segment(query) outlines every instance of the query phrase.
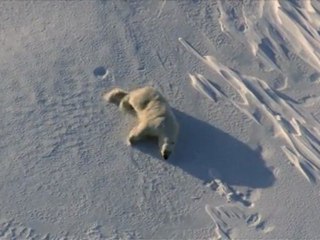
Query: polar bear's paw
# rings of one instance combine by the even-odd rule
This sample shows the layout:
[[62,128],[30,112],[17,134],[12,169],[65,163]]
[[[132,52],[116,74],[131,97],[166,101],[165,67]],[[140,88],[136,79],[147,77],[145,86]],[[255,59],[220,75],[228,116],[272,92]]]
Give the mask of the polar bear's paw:
[[140,137],[132,134],[133,135],[130,135],[128,136],[126,141],[128,146],[131,146],[136,142],[141,139]]
[[133,142],[131,138],[128,137],[126,141],[126,145],[128,146],[132,146]]
[[135,133],[136,128],[135,128],[130,132],[129,136],[128,136],[126,141],[128,146],[132,146],[135,142],[139,140],[139,137],[136,136]]

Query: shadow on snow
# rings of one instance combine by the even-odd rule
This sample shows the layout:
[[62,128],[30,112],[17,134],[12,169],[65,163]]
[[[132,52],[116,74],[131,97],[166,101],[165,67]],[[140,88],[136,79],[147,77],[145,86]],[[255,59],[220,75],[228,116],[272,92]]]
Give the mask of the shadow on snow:
[[[253,150],[243,143],[226,133],[201,120],[197,119],[178,110],[174,109],[175,114],[180,124],[180,130],[179,137],[175,151],[168,160],[168,163],[180,168],[189,174],[205,182],[212,180],[212,173],[221,180],[227,184],[239,186],[245,186],[253,188],[265,188],[271,186],[274,181],[274,176],[271,170],[265,166],[264,161],[261,157],[259,151]],[[141,143],[136,143],[135,148],[145,153],[162,160],[156,144],[144,141]]]

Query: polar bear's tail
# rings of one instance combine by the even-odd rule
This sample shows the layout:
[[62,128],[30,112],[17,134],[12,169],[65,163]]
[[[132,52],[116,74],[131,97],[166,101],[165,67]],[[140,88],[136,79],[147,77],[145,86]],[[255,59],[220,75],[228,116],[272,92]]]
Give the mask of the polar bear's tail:
[[119,88],[114,88],[109,92],[105,93],[102,95],[103,99],[111,103],[115,104],[119,106],[119,105],[121,101],[128,93],[128,92]]

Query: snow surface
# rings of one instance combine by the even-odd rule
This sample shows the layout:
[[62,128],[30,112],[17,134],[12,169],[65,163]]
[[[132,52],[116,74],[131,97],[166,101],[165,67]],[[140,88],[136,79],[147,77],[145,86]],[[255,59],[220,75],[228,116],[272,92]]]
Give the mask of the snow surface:
[[[0,239],[44,240],[59,239],[318,239],[320,235],[319,193],[320,161],[320,4],[317,0],[176,1],[129,1],[119,0],[89,1],[1,1],[0,28],[0,115]],[[101,94],[115,86],[130,89],[150,85],[159,89],[168,99],[174,108],[181,126],[181,132],[176,150],[168,162],[161,160],[155,143],[143,142],[132,148],[125,145],[125,138],[133,124],[133,120],[102,100]]]

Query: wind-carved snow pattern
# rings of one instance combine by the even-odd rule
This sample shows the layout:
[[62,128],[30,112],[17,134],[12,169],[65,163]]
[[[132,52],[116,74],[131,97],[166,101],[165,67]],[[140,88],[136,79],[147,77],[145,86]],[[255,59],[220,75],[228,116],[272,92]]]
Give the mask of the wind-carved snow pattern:
[[[254,57],[260,62],[259,67],[266,72],[273,71],[282,74],[284,81],[283,86],[276,89],[272,87],[263,79],[236,71],[220,62],[213,56],[203,56],[187,41],[182,38],[177,39],[186,50],[208,66],[214,73],[220,75],[216,82],[211,81],[198,72],[189,73],[192,87],[201,94],[215,103],[219,101],[228,102],[245,115],[265,131],[271,131],[273,137],[280,142],[279,147],[291,164],[310,182],[316,182],[320,177],[320,123],[306,107],[314,105],[320,96],[310,96],[294,101],[281,92],[287,88],[291,79],[282,63],[289,60],[295,55],[299,57],[308,65],[316,71],[310,77],[310,82],[319,83],[320,55],[320,14],[311,1],[297,1],[293,3],[286,1],[251,1],[242,4],[241,13],[235,13],[233,6],[228,7],[226,3],[220,0],[218,4],[220,30],[234,40],[248,47]],[[214,176],[212,181],[206,185],[225,199],[225,204],[218,206],[206,205],[205,210],[214,223],[213,239],[234,239],[243,236],[243,232],[239,234],[238,229],[244,224],[247,230],[266,234],[274,230],[274,226],[269,225],[267,221],[255,208],[254,202],[244,194],[230,186]],[[238,97],[225,92],[220,83],[226,83]]]
[[0,218],[0,240],[7,240],[11,239],[20,240],[47,240],[51,239],[49,234],[41,235],[43,234],[37,234],[34,229],[25,226],[12,220],[9,220]]
[[[287,47],[317,71],[320,69],[320,37],[319,33],[320,25],[320,16],[310,0],[296,1],[294,4],[289,1],[270,0],[252,1],[248,4],[242,4],[241,28],[235,30],[234,22],[232,18],[232,14],[228,14],[223,5],[223,1],[218,1],[218,9],[220,14],[219,21],[221,31],[244,43],[249,45],[254,56],[259,57],[267,65],[272,69],[279,69],[275,55],[284,59],[288,59],[288,51]],[[243,32],[242,36],[238,34],[239,30]]]
[[[41,234],[34,229],[26,226],[20,223],[13,220],[4,219],[0,218],[0,240],[60,240],[77,240],[80,238],[71,235],[68,233],[61,234],[60,237],[55,236],[48,233],[44,234]],[[108,240],[129,239],[141,239],[141,236],[135,231],[114,231],[107,234],[103,234],[101,230],[101,226],[95,224],[85,231],[84,232],[84,236],[80,239],[87,240]]]
[[[225,82],[231,86],[243,101],[235,101],[221,91],[218,85],[209,81],[201,74],[189,74],[192,86],[202,94],[216,102],[219,98],[229,102],[255,122],[262,127],[271,127],[275,138],[281,139],[281,149],[289,160],[309,182],[313,182],[320,177],[320,122],[311,114],[301,108],[304,106],[288,100],[285,94],[278,92],[283,89],[276,90],[271,87],[263,80],[256,77],[243,75],[220,63],[212,56],[203,56],[182,38],[179,38],[180,43],[192,54],[202,61],[221,77]],[[288,52],[293,52],[316,70],[320,69],[320,36],[318,30],[320,26],[320,15],[310,1],[301,1],[297,3],[291,3],[284,1],[262,1],[251,2],[250,6],[242,5],[242,27],[235,29],[235,23],[231,20],[233,14],[224,10],[223,1],[218,1],[218,9],[220,14],[219,23],[222,31],[234,38],[250,46],[253,55],[259,58],[273,70],[281,71],[275,56],[288,59]],[[290,51],[286,48],[290,46]]]
[[318,130],[320,127],[319,123],[312,115],[305,112],[293,103],[285,100],[283,94],[278,92],[270,87],[267,83],[260,79],[250,76],[244,76],[218,62],[213,56],[206,56],[202,57],[191,45],[181,38],[179,40],[186,49],[200,59],[219,75],[227,83],[236,91],[241,98],[243,102],[237,102],[231,99],[220,91],[209,81],[203,76],[199,74],[194,75],[190,74],[191,82],[196,89],[216,102],[216,96],[229,101],[251,119],[262,127],[271,125],[273,132],[273,136],[282,140],[281,148],[289,160],[303,175],[309,181],[314,181],[320,177],[320,134]]

